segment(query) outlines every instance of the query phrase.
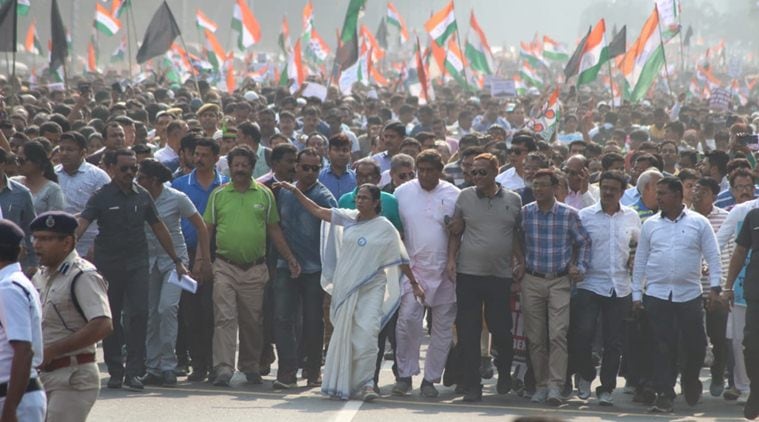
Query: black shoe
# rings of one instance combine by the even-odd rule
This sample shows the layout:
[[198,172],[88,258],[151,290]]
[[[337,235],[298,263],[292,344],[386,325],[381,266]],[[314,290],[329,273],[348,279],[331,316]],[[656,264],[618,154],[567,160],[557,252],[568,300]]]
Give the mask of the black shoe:
[[136,391],[143,391],[144,389],[144,385],[139,378],[140,377],[132,376],[128,376],[125,381],[124,383],[124,387],[129,390]]
[[177,385],[177,376],[174,371],[163,371],[162,375],[163,379],[163,385],[167,387],[173,387]]
[[499,373],[497,384],[497,393],[503,395],[508,393],[511,389],[512,381],[510,376],[508,373],[502,374]]
[[478,386],[480,387],[468,388],[462,400],[465,402],[478,402],[482,401],[482,385]]
[[657,399],[654,406],[651,410],[652,412],[671,413],[673,410],[673,402],[672,398],[665,396],[660,394]]
[[751,392],[747,401],[744,407],[744,417],[749,420],[756,419],[759,415],[759,392]]
[[246,374],[245,372],[246,379],[248,384],[255,385],[259,385],[263,384],[263,382],[261,374],[257,372],[247,372]]
[[118,389],[122,388],[123,380],[123,376],[119,376],[111,375],[111,376],[107,384],[107,388],[112,389]]
[[653,405],[656,400],[656,395],[651,389],[647,388],[637,388],[632,401],[636,403],[640,403],[646,405]]
[[176,368],[173,371],[174,375],[180,377],[185,377],[188,375],[189,371],[189,366],[186,364],[178,364]]
[[481,357],[481,363],[479,371],[482,379],[491,379],[494,375],[494,368],[491,357]]
[[454,371],[445,368],[442,379],[442,383],[445,387],[449,387],[455,384],[457,384],[457,378],[454,373]]
[[454,391],[455,394],[458,395],[466,394],[468,390],[467,389],[467,388],[460,384],[457,384]]
[[261,366],[260,372],[260,375],[265,376],[269,375],[271,371],[271,365],[269,364],[270,365],[265,365]]
[[695,406],[698,402],[702,394],[703,388],[702,382],[697,379],[689,381],[687,380],[683,381],[682,387],[686,402],[690,406]]
[[208,376],[208,370],[204,368],[193,368],[193,372],[188,375],[187,380],[193,382],[200,382],[205,381]]
[[159,386],[163,385],[164,381],[163,377],[152,373],[148,373],[139,380],[143,386]]

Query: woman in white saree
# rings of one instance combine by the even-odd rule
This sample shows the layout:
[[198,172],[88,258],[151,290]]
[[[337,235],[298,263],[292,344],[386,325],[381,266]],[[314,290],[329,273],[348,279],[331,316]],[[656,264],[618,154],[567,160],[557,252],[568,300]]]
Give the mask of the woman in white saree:
[[420,300],[424,300],[424,293],[408,267],[408,257],[398,232],[390,221],[380,216],[380,189],[373,185],[367,184],[360,186],[356,196],[356,210],[322,208],[310,200],[293,185],[285,182],[281,182],[275,185],[291,191],[308,211],[324,221],[322,229],[322,287],[332,296],[330,316],[334,329],[327,352],[322,387],[322,392],[328,396],[344,400],[356,397],[368,402],[378,397],[373,387],[373,378],[378,348],[377,338],[381,329],[399,306],[401,273],[409,279],[414,289],[414,293]]

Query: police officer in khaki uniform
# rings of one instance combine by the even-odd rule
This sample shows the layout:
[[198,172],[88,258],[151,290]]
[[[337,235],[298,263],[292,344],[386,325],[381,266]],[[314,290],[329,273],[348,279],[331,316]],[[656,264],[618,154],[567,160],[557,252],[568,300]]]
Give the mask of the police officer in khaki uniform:
[[40,291],[42,307],[42,328],[44,344],[44,361],[40,366],[41,376],[48,398],[48,422],[69,421],[85,421],[97,398],[100,388],[100,375],[95,361],[96,343],[112,332],[111,313],[107,297],[107,285],[93,265],[79,256],[75,248],[76,244],[75,233],[77,221],[72,215],[61,212],[48,212],[37,217],[30,226],[33,237],[33,246],[40,261],[40,269],[33,279],[34,286]]

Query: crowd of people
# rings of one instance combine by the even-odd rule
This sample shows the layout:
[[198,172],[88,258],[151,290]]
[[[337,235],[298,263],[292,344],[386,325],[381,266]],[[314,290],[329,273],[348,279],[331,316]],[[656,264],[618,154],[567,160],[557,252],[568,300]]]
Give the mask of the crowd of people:
[[[548,140],[528,124],[546,99],[537,95],[502,98],[439,86],[437,101],[424,105],[415,97],[386,90],[342,96],[332,87],[324,100],[250,82],[231,95],[204,83],[170,87],[148,81],[119,92],[99,78],[62,92],[4,80],[0,111],[0,341],[0,380],[6,388],[3,415],[44,415],[45,401],[49,420],[85,420],[101,388],[94,347],[101,340],[110,389],[176,385],[179,378],[226,387],[238,370],[250,385],[269,383],[278,391],[306,385],[334,398],[375,400],[382,392],[378,374],[384,359],[393,360],[392,394],[437,398],[441,383],[468,403],[482,400],[483,380],[497,376],[496,393],[515,395],[557,407],[573,395],[589,401],[594,386],[598,405],[614,406],[619,375],[631,400],[658,412],[671,412],[678,390],[691,407],[705,394],[744,403],[744,415],[751,420],[759,414],[759,254],[759,204],[755,153],[759,108],[755,104],[717,112],[701,100],[657,94],[649,101],[609,106],[596,91],[562,91],[562,115]],[[711,369],[708,386],[703,386],[699,375],[706,364]],[[186,275],[196,281],[195,289],[175,281]],[[419,353],[426,336],[428,343],[422,372]]]

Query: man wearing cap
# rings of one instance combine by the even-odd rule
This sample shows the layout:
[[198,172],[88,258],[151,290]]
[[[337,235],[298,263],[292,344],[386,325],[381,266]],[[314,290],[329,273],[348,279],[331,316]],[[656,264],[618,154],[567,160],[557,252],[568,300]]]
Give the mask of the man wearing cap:
[[39,258],[41,267],[32,280],[35,287],[41,294],[44,350],[44,359],[42,363],[40,377],[44,384],[48,402],[47,421],[85,421],[100,391],[100,378],[96,360],[96,343],[111,333],[113,328],[106,283],[91,263],[80,257],[75,248],[76,244],[75,233],[77,222],[73,215],[63,212],[50,212],[39,215],[31,224],[34,250]]
[[0,420],[5,421],[41,422],[45,419],[46,404],[45,393],[37,377],[37,372],[33,370],[43,362],[43,344],[41,326],[41,315],[39,295],[32,284],[24,275],[18,260],[24,233],[17,225],[8,220],[0,220]]
[[203,130],[204,137],[212,138],[218,127],[221,109],[217,104],[210,103],[206,103],[199,108],[196,114]]

